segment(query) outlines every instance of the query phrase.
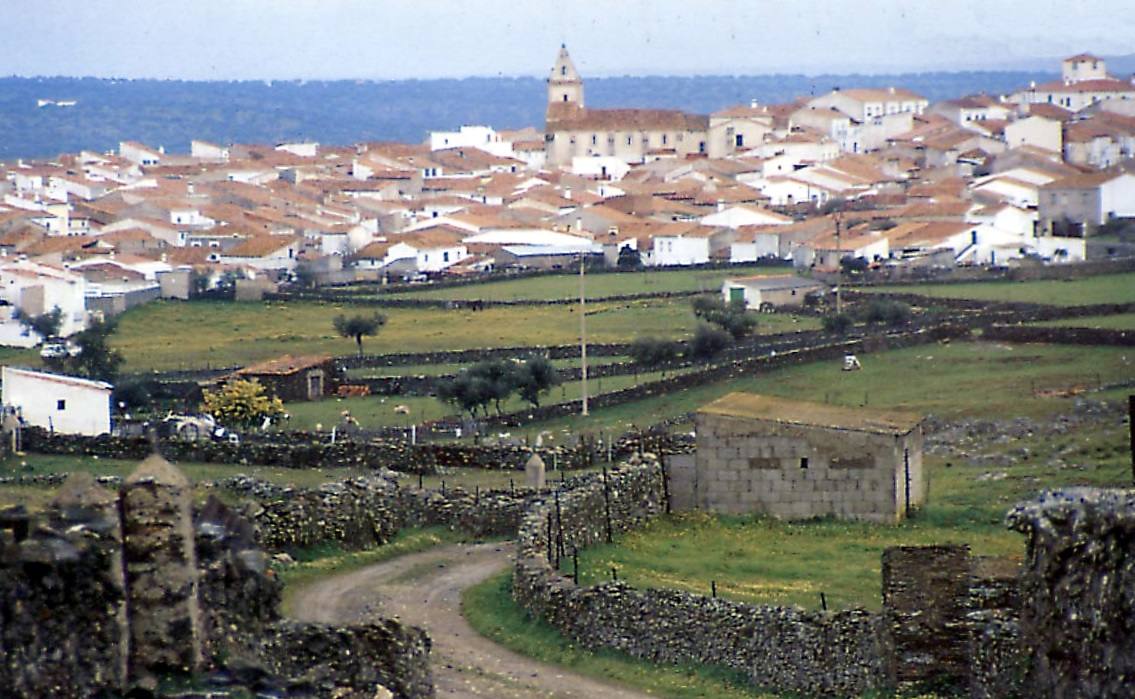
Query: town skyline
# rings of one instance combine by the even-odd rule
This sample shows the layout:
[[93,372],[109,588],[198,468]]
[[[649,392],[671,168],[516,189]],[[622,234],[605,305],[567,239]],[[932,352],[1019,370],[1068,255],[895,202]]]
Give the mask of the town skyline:
[[486,76],[543,76],[552,51],[566,43],[576,56],[581,71],[588,76],[866,73],[1031,68],[1051,64],[1051,59],[1086,51],[1106,56],[1131,53],[1125,38],[1135,34],[1135,21],[1118,1],[1096,0],[1068,8],[1051,1],[961,2],[948,7],[888,2],[861,3],[808,1],[793,3],[714,1],[693,10],[677,2],[573,3],[566,7],[542,1],[519,8],[493,0],[472,5],[447,1],[430,3],[349,1],[279,3],[251,0],[223,3],[207,0],[188,7],[167,1],[147,3],[97,1],[80,4],[52,0],[0,9],[0,18],[10,30],[9,49],[0,59],[0,75],[225,80],[429,79]]

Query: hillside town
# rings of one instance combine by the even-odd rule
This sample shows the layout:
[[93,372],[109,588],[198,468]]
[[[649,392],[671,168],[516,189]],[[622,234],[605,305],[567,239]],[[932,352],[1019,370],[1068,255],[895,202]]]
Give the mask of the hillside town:
[[168,153],[159,145],[123,141],[115,153],[84,152],[0,164],[0,317],[0,344],[28,347],[39,341],[17,319],[61,309],[63,338],[83,329],[92,317],[109,317],[156,298],[182,298],[223,288],[238,298],[255,298],[282,285],[333,285],[360,281],[413,282],[589,264],[632,269],[778,261],[806,274],[837,270],[844,264],[890,271],[896,278],[961,266],[1051,265],[1131,254],[1133,244],[1120,234],[1135,215],[1135,79],[1111,76],[1103,59],[1085,53],[1062,60],[1060,80],[1024,86],[1009,95],[966,95],[934,104],[900,86],[881,88],[842,87],[791,103],[727,105],[707,116],[655,109],[586,107],[584,82],[565,46],[560,48],[548,79],[546,123],[541,126],[505,131],[483,124],[430,133],[424,143],[363,143],[347,147],[304,142],[263,145],[193,142],[189,154]]
[[[738,32],[726,53],[675,41],[723,22],[721,7],[650,3],[672,16],[639,36],[622,26],[634,3],[566,4],[554,40],[537,4],[487,12],[434,3],[273,3],[266,0],[93,8],[76,34],[71,5],[45,0],[11,25],[26,65],[0,55],[26,93],[23,129],[116,148],[0,161],[0,698],[638,699],[1131,697],[1135,681],[1135,81],[1121,23],[1068,22],[1102,53],[1051,59],[1048,82],[1007,68],[1078,50],[1079,39],[1030,44],[969,73],[963,34],[1005,53],[1046,26],[1002,12],[997,40],[965,28],[996,21],[981,3],[880,9],[824,2],[781,4],[807,20],[766,46]],[[586,83],[658,58],[656,47],[698,69],[767,70],[766,74],[690,78],[702,101],[653,101],[697,110],[645,108],[633,99],[691,73]],[[485,86],[499,107],[530,91],[537,111],[426,110],[423,105]],[[784,102],[796,88],[828,77],[773,74],[775,53],[841,70],[847,81]],[[345,129],[283,143],[277,135],[306,133],[290,107],[316,93],[326,98],[316,115]],[[477,114],[467,123],[439,123],[414,142],[354,141],[414,131],[440,114]],[[773,5],[728,4],[736,27],[771,21]],[[350,108],[399,122],[406,130],[359,130]],[[291,75],[286,100],[247,89]],[[252,113],[280,130],[222,131]],[[75,92],[55,94],[35,73],[59,71]],[[616,62],[582,56],[576,40],[619,52]],[[196,116],[202,118],[151,131],[152,114]],[[118,71],[153,94],[136,102],[119,87]],[[1001,94],[949,94],[1007,83],[1026,82]],[[361,69],[398,74],[389,84],[352,76]],[[108,25],[132,41],[104,46]],[[124,133],[108,114],[138,116]],[[832,31],[857,35],[845,53]],[[150,141],[174,133],[188,149]],[[43,151],[18,135],[19,154]],[[98,63],[118,49],[128,62]]]

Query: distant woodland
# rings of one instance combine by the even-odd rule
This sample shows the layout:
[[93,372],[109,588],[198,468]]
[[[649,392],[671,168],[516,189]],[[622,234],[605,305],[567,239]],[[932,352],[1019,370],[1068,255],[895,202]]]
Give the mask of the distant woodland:
[[[381,140],[421,142],[430,130],[453,129],[463,124],[488,124],[497,128],[542,127],[545,98],[544,81],[536,78],[470,78],[457,80],[209,82],[75,78],[0,78],[0,160],[49,156],[86,149],[101,151],[115,149],[120,140],[137,140],[175,152],[187,152],[191,138],[222,143],[272,143],[305,138],[329,145]],[[798,75],[584,78],[588,106],[678,108],[702,114],[754,99],[767,104],[826,92],[834,87],[901,86],[917,91],[933,101],[979,92],[999,94],[1056,76],[1044,73],[1010,71],[1002,72],[945,72],[886,75]],[[74,107],[37,106],[37,100],[78,100]]]

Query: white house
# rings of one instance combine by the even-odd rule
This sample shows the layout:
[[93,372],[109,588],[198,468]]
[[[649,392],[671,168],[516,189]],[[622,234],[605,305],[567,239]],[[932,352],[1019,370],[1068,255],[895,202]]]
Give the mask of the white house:
[[85,329],[87,322],[86,302],[87,282],[82,275],[52,266],[19,259],[0,264],[0,299],[7,304],[8,312],[0,321],[0,345],[32,347],[42,339],[30,333],[25,333],[25,328],[12,317],[12,309],[19,309],[22,313],[32,316],[50,312],[57,306],[63,312],[59,333],[63,338]]
[[825,95],[809,100],[807,106],[818,108],[835,108],[861,123],[865,123],[876,117],[901,113],[920,115],[925,111],[929,104],[927,99],[906,89],[891,87],[887,88],[861,88],[841,90],[837,89]]
[[16,411],[26,424],[65,434],[76,434],[92,436],[109,433],[111,428],[110,418],[112,385],[102,382],[4,366],[0,372],[2,379],[2,402],[5,407]]
[[653,235],[652,248],[648,263],[654,266],[677,266],[703,264],[708,263],[715,252],[723,247],[728,246],[732,239],[732,232],[727,229],[692,225],[683,230]]
[[463,234],[444,227],[438,227],[419,231],[390,239],[392,243],[387,252],[386,263],[408,258],[414,259],[417,272],[438,272],[469,257],[467,246],[462,242]]
[[1025,146],[1033,146],[1058,153],[1062,151],[1063,140],[1063,126],[1061,121],[1037,115],[1015,120],[1004,127],[1005,140],[1009,149]]
[[765,275],[725,279],[722,288],[722,298],[725,303],[744,302],[746,309],[758,309],[769,306],[803,306],[807,294],[820,293],[826,291],[826,286],[820,282],[790,274],[784,275]]
[[237,245],[222,253],[219,258],[220,263],[235,265],[245,265],[263,271],[294,271],[297,261],[297,255],[302,245],[302,239],[285,235],[257,235],[246,239]]
[[472,125],[468,126],[463,125],[457,132],[449,131],[445,132],[441,131],[430,132],[429,141],[431,151],[470,147],[477,148],[499,157],[514,158],[513,143],[489,126]]
[[793,222],[791,218],[756,206],[741,204],[723,209],[703,217],[699,220],[703,225],[714,226],[722,226],[730,228],[737,228],[750,225],[787,225]]
[[600,179],[617,181],[623,179],[630,170],[630,166],[623,159],[612,156],[576,156],[572,158],[571,172],[576,175]]

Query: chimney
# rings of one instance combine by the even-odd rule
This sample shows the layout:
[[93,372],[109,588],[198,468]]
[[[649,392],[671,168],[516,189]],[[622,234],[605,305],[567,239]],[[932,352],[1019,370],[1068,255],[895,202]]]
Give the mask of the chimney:
[[757,99],[756,100],[755,98],[750,100],[750,108],[752,109],[756,109],[759,107],[759,103]]
[[582,231],[582,220],[578,215],[575,221],[575,229],[578,233]]
[[1035,80],[1031,80],[1029,85],[1030,89],[1035,89],[1037,85]]
[[619,229],[617,225],[611,225],[608,229],[608,235],[611,237],[618,237]]
[[724,211],[725,207],[725,203],[720,199],[719,198],[716,202],[716,210],[719,212]]
[[893,95],[896,91],[896,87],[892,86],[888,88],[888,93]]
[[565,199],[570,200],[572,199],[572,191],[570,187],[565,187],[563,191],[563,195]]

